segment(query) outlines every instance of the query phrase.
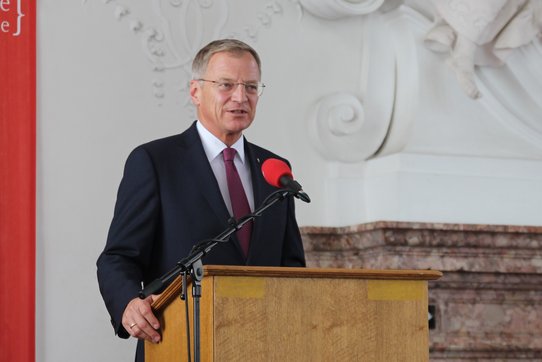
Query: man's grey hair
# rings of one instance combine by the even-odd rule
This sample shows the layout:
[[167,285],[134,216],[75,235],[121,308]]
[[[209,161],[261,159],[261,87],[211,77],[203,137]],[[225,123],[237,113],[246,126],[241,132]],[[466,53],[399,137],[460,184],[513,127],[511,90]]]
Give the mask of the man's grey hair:
[[192,77],[196,80],[201,78],[205,74],[210,58],[215,54],[221,52],[227,52],[240,57],[244,52],[250,53],[254,58],[258,66],[259,71],[261,76],[261,62],[258,53],[249,45],[239,40],[233,39],[222,39],[213,41],[201,49],[196,55],[192,64]]

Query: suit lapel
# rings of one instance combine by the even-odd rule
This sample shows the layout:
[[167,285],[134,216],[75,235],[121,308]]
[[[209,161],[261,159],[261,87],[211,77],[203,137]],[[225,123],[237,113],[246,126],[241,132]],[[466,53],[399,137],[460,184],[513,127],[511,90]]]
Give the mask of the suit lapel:
[[[255,209],[261,206],[266,197],[275,190],[268,184],[263,177],[261,170],[261,165],[265,160],[249,142],[245,140],[245,149],[250,167],[254,197],[254,205]],[[253,227],[249,251],[249,257],[254,246],[257,250],[257,245],[262,239],[262,224],[261,217],[255,219]]]
[[209,206],[213,211],[218,219],[222,221],[226,227],[229,216],[227,208],[223,199],[216,179],[205,154],[195,123],[185,132],[185,140],[184,144],[187,168],[184,172],[190,173],[198,185],[198,189],[206,200]]
[[[228,222],[230,215],[228,211],[216,179],[207,158],[200,138],[196,126],[195,121],[192,126],[184,133],[185,138],[184,141],[187,169],[191,171],[195,180],[197,180],[199,186],[198,188],[202,195],[206,200],[209,206],[213,211],[218,219],[224,226],[224,231],[228,226]],[[244,254],[242,250],[239,241],[234,233],[231,237],[232,241],[241,257],[244,258]]]

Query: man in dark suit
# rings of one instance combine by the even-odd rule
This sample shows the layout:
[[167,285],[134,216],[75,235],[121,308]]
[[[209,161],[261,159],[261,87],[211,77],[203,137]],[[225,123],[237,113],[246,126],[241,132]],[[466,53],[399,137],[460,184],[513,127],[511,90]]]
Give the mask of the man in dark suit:
[[[100,289],[116,333],[125,339],[131,336],[140,339],[136,360],[143,360],[143,341],[160,342],[159,323],[150,306],[156,296],[140,299],[138,293],[142,286],[162,275],[175,266],[176,262],[186,256],[196,242],[216,236],[228,227],[228,221],[232,216],[239,219],[239,201],[252,212],[275,188],[266,183],[261,173],[261,165],[266,159],[280,157],[245,140],[242,132],[251,125],[255,115],[256,106],[264,86],[261,82],[261,68],[259,56],[249,45],[236,40],[226,39],[212,42],[200,50],[193,62],[193,79],[190,84],[191,99],[197,109],[198,120],[182,134],[154,141],[138,147],[129,155],[119,189],[113,218],[105,248],[97,262]],[[278,266],[305,266],[304,252],[295,216],[293,199],[289,198],[272,206],[258,219],[245,225],[229,242],[218,244],[203,260],[204,264]],[[243,190],[241,198],[231,195],[231,177],[236,177]],[[227,166],[226,153],[233,155],[233,166]]]

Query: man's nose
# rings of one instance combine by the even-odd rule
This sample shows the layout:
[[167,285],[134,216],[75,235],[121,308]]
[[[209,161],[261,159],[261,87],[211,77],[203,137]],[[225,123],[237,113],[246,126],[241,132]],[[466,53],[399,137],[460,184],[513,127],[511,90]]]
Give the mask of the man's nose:
[[248,99],[247,94],[244,83],[237,83],[232,95],[231,99],[238,102],[242,102],[247,100]]

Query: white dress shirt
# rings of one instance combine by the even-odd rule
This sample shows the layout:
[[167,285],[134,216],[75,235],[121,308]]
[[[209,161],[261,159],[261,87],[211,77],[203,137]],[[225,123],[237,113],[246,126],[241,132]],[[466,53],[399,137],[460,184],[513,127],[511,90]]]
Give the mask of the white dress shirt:
[[[227,183],[226,172],[222,152],[227,146],[220,140],[205,128],[202,123],[198,120],[196,126],[206,155],[218,183],[222,195],[230,215],[233,216],[233,212]],[[254,198],[251,175],[250,166],[245,157],[244,142],[244,136],[241,136],[239,140],[231,146],[237,151],[234,161],[235,166],[239,174],[251,210],[254,211]]]

